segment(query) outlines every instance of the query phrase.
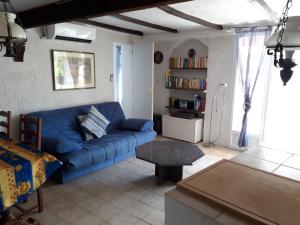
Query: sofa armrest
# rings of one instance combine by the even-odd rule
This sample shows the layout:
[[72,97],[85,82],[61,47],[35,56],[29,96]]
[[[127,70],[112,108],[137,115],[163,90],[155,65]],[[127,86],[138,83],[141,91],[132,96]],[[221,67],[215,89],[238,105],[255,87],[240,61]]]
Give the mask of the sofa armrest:
[[82,147],[79,143],[71,141],[67,139],[63,138],[50,137],[46,137],[42,139],[42,150],[53,154],[62,154],[70,152],[78,151],[82,149]]
[[121,125],[121,129],[126,130],[133,130],[140,131],[142,132],[153,128],[154,124],[152,120],[140,119],[130,118],[132,119],[128,119],[124,120],[122,124]]

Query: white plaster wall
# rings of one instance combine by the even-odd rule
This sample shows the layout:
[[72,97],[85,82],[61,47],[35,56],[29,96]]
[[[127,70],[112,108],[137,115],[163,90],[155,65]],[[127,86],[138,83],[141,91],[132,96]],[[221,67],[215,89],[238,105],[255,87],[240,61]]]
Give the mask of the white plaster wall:
[[[13,112],[14,134],[17,134],[18,115],[21,113],[27,113],[42,110],[52,109],[77,105],[110,101],[114,100],[113,82],[110,81],[110,74],[113,74],[113,43],[132,43],[132,38],[128,35],[101,29],[97,29],[97,38],[92,44],[88,44],[55,40],[50,40],[40,39],[38,29],[31,29],[27,31],[28,39],[25,55],[25,63],[19,63],[13,62],[11,58],[0,57],[0,74],[1,78],[0,87],[0,110],[10,110]],[[53,91],[51,60],[50,49],[91,52],[95,53],[96,89],[57,91]]]
[[[208,89],[206,101],[206,110],[204,128],[204,142],[208,141],[210,115],[211,109],[211,100],[214,95],[214,88],[220,83],[228,83],[228,86],[225,90],[226,97],[225,100],[221,134],[216,143],[222,146],[229,146],[230,133],[231,129],[232,101],[235,73],[235,45],[234,43],[235,39],[233,35],[225,34],[223,36],[219,36],[197,39],[208,46],[208,69],[207,73]],[[169,59],[171,56],[173,49],[185,41],[186,40],[181,40],[165,41],[155,42],[155,50],[159,50],[163,52],[164,56],[164,60],[160,65],[155,64],[154,73],[155,71],[154,94],[154,113],[164,114],[168,111],[164,107],[169,104],[169,97],[171,94],[171,90],[165,88],[165,79],[164,74],[167,70],[169,66]],[[220,124],[220,112],[213,114],[212,129],[212,139],[218,136]],[[219,104],[222,99],[222,96],[218,96]]]
[[[231,131],[231,124],[232,110],[233,96],[235,76],[235,70],[236,66],[235,61],[235,39],[234,35],[230,36],[227,36],[220,37],[214,37],[210,38],[208,46],[209,50],[208,59],[208,88],[206,106],[206,111],[204,127],[204,142],[208,141],[209,130],[209,126],[211,107],[211,103],[216,87],[221,83],[227,83],[229,87],[225,88],[221,88],[219,94],[217,97],[219,107],[218,108],[218,112],[215,111],[216,107],[214,108],[213,113],[212,127],[211,136],[213,141],[218,136],[220,127],[221,128],[220,137],[216,140],[216,144],[223,146],[229,146],[230,135]],[[224,108],[223,118],[220,126],[221,115],[221,109],[223,97],[223,93],[225,93]]]

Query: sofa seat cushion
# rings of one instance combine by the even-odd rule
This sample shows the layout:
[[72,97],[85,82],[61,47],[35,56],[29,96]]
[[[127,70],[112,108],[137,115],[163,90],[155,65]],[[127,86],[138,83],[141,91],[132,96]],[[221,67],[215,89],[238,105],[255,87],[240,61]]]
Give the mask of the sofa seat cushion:
[[82,148],[81,144],[73,141],[69,141],[68,139],[62,138],[44,138],[42,144],[43,150],[49,153],[51,153],[55,155],[60,154],[68,153],[69,152],[80,151]]
[[151,129],[149,129],[143,132],[134,131],[124,130],[118,130],[114,132],[114,134],[118,134],[129,135],[135,137],[136,142],[136,146],[138,146],[149,142],[154,140],[156,136],[156,132]]
[[119,133],[114,133],[107,135],[106,135],[99,139],[95,139],[85,143],[84,146],[89,145],[94,145],[96,149],[96,146],[107,146],[109,145],[111,149],[112,147],[116,158],[128,155],[129,152],[133,152],[134,151],[137,144],[135,136],[130,134],[126,134],[121,132]]
[[65,170],[73,170],[82,168],[87,167],[92,165],[93,159],[92,154],[88,151],[86,149],[82,149],[81,151],[66,153],[67,154],[62,154],[58,156],[61,161],[63,162],[63,166]]
[[67,170],[74,170],[84,168],[110,160],[118,161],[118,159],[123,159],[129,156],[134,155],[136,146],[144,144],[155,139],[156,133],[152,129],[142,132],[130,131],[118,130],[111,134],[102,137],[98,139],[92,139],[94,140],[84,142],[82,146],[82,150],[59,155],[60,160],[64,162],[64,168]]

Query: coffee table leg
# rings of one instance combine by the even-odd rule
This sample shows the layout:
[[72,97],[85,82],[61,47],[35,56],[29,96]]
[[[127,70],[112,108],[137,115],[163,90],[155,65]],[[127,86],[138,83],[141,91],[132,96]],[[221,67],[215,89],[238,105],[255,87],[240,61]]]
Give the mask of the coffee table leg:
[[159,186],[160,185],[164,183],[164,182],[169,180],[175,182],[181,181],[182,180],[183,170],[183,166],[163,166],[155,165],[155,176],[157,176]]
[[169,180],[170,180],[177,183],[178,182],[182,180],[183,174],[183,166],[173,166],[169,168],[169,172],[168,176]]

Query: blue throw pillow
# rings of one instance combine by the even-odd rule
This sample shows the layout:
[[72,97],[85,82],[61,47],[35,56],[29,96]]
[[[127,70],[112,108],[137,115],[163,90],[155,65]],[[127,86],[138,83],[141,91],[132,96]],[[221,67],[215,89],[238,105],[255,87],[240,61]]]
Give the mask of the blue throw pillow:
[[82,133],[85,141],[89,141],[95,138],[96,137],[92,134],[94,133],[92,133],[83,126],[82,127],[82,122],[86,119],[87,115],[80,115],[76,117],[78,118],[77,119],[81,128]]
[[135,130],[143,132],[149,129],[152,129],[154,124],[152,120],[140,119],[126,119],[128,120],[124,120],[121,126],[121,129],[130,130]]
[[43,142],[43,147],[42,145],[43,150],[49,153],[58,154],[62,154],[70,152],[79,151],[83,148],[81,146],[79,143],[67,140],[68,139],[50,138],[44,138],[42,144]]
[[110,122],[106,119],[104,115],[99,112],[94,106],[92,106],[90,112],[82,123],[82,126],[99,138],[105,135],[106,135],[106,129]]

